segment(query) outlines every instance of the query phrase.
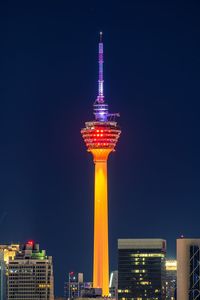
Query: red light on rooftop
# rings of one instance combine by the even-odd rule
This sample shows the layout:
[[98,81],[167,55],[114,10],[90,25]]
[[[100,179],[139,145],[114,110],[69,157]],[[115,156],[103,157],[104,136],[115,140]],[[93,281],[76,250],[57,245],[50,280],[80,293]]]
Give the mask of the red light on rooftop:
[[33,240],[30,240],[26,243],[28,244],[26,245],[33,246],[34,242]]

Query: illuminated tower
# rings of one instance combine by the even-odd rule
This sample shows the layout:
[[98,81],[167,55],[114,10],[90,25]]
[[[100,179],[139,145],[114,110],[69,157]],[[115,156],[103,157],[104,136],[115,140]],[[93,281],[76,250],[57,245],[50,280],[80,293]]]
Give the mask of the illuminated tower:
[[93,288],[102,288],[102,296],[109,296],[109,265],[108,242],[108,210],[107,187],[107,161],[109,154],[115,150],[115,147],[121,132],[117,125],[115,118],[119,114],[110,114],[108,111],[108,106],[105,102],[104,98],[103,85],[104,82],[103,77],[103,50],[102,33],[100,33],[99,50],[99,69],[98,92],[97,98],[93,105],[95,120],[85,123],[85,128],[81,130],[81,133],[85,142],[88,151],[92,153],[95,166],[95,181],[94,204],[94,242],[93,265]]

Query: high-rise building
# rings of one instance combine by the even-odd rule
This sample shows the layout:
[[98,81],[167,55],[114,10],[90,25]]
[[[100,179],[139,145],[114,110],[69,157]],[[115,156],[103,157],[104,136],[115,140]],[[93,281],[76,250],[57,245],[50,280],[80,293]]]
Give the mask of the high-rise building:
[[85,123],[85,127],[81,131],[84,140],[88,151],[92,153],[95,166],[95,178],[94,213],[94,243],[93,266],[93,288],[102,288],[102,296],[109,296],[109,265],[108,242],[108,210],[107,187],[107,162],[109,154],[115,150],[115,147],[121,132],[114,118],[119,114],[110,114],[108,111],[108,106],[105,102],[103,88],[103,50],[102,33],[100,33],[99,52],[99,66],[98,95],[96,100],[93,104],[95,120]]
[[166,269],[166,300],[175,300],[176,289],[176,285],[177,267],[177,261],[175,260],[166,260],[166,265],[165,263]]
[[181,238],[177,240],[177,300],[200,300],[200,239],[191,239]]
[[166,246],[166,241],[161,239],[119,239],[118,242],[118,299],[129,300],[147,299],[156,300],[165,300],[165,268]]
[[39,250],[39,244],[36,244],[32,241],[27,242],[27,243],[20,246],[19,252],[17,252],[15,258],[9,261],[7,268],[8,275],[7,276],[7,299],[10,300],[34,300],[38,299],[45,300],[54,300],[53,271],[52,261],[52,257],[46,255],[45,250]]

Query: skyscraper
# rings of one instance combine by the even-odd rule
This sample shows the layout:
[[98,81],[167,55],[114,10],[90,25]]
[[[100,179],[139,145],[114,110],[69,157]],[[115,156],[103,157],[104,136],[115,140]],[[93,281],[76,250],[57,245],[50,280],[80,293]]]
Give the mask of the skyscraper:
[[107,161],[109,154],[115,150],[115,147],[121,132],[114,118],[119,114],[110,114],[108,111],[108,105],[105,103],[103,87],[104,80],[103,79],[103,50],[102,33],[100,33],[99,50],[99,69],[98,92],[97,98],[93,105],[95,120],[85,123],[85,127],[81,131],[84,140],[88,151],[92,153],[95,166],[95,184],[94,207],[94,242],[93,265],[93,288],[102,288],[102,296],[109,296],[109,270],[108,235],[108,210],[107,187]]
[[40,299],[43,300],[54,300],[53,273],[52,261],[52,257],[47,256],[45,250],[40,250],[39,245],[34,243],[33,241],[30,241],[25,244],[20,246],[20,250],[16,254],[15,258],[9,261],[8,265],[7,286],[7,300],[19,300],[23,299],[30,300]]
[[129,300],[147,299],[156,300],[165,300],[165,267],[166,245],[166,241],[161,239],[119,239],[118,242],[118,299]]
[[200,239],[188,239],[182,238],[177,240],[177,300],[200,300],[200,243]]

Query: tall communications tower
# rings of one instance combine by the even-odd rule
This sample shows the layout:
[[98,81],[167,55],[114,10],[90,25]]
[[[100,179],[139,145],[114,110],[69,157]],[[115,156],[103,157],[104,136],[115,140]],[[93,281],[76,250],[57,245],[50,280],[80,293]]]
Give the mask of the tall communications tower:
[[102,288],[102,296],[109,296],[109,266],[108,233],[108,207],[107,184],[107,162],[109,154],[114,151],[121,132],[114,118],[119,114],[110,114],[108,111],[108,106],[105,102],[103,88],[103,49],[102,32],[100,32],[99,49],[99,70],[98,91],[98,95],[93,107],[95,119],[94,121],[86,122],[85,127],[81,131],[84,140],[88,151],[92,153],[95,166],[95,181],[94,204],[94,242],[93,265],[93,288]]

